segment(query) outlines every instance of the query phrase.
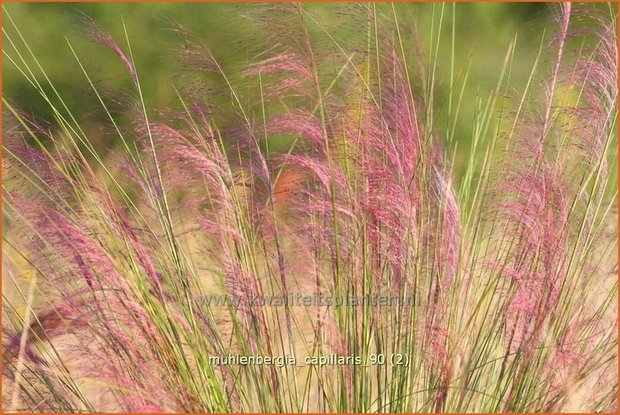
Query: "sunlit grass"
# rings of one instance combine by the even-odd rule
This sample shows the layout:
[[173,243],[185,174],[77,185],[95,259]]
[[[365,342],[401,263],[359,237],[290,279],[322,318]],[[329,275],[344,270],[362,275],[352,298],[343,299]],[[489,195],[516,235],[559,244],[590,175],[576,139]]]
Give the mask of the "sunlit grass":
[[[430,17],[429,48],[425,52],[397,6],[368,4],[346,17],[359,24],[354,40],[336,38],[317,14],[298,4],[249,8],[246,18],[271,32],[270,44],[234,71],[225,66],[201,39],[183,28],[180,55],[199,83],[181,88],[170,79],[179,110],[149,108],[143,93],[150,71],[137,65],[128,23],[119,42],[88,20],[88,34],[112,50],[125,66],[134,88],[123,114],[117,114],[73,43],[66,39],[77,69],[111,126],[102,139],[120,143],[104,154],[82,126],[89,115],[69,106],[29,46],[28,37],[4,9],[4,70],[19,71],[55,115],[48,126],[15,106],[5,90],[3,109],[3,322],[5,411],[255,412],[515,412],[612,411],[617,405],[617,253],[617,65],[615,12],[553,6],[558,19],[545,30],[525,84],[513,82],[519,39],[516,35],[491,75],[495,86],[489,95],[468,103],[463,92],[471,80],[467,65],[456,64],[458,5],[436,4]],[[213,358],[230,356],[295,357],[295,364],[215,364]],[[476,115],[466,147],[455,133],[463,107],[474,108]],[[437,65],[450,65],[449,94],[444,103],[437,95]],[[349,304],[346,298],[395,298],[390,306]],[[299,303],[262,304],[257,298],[297,298]],[[331,357],[329,365],[310,364],[312,357]],[[303,302],[310,297],[330,298],[332,303]],[[448,32],[452,44],[448,51],[439,48]],[[455,174],[457,154],[467,162]],[[218,295],[235,302],[209,302]]]

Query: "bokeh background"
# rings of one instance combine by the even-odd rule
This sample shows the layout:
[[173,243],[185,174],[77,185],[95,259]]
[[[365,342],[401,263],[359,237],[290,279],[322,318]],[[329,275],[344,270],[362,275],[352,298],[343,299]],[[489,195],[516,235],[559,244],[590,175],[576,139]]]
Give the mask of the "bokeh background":
[[[223,3],[198,4],[192,3],[108,3],[97,4],[77,3],[11,3],[3,5],[4,21],[4,47],[8,49],[7,34],[14,40],[19,37],[12,23],[17,27],[54,84],[93,141],[102,143],[102,151],[115,145],[115,137],[105,137],[104,125],[109,123],[71,51],[68,42],[73,46],[90,75],[109,101],[123,102],[124,94],[131,96],[133,89],[131,79],[122,63],[111,51],[89,40],[83,25],[84,16],[90,17],[111,34],[121,45],[125,46],[125,27],[130,40],[147,107],[154,110],[160,108],[179,108],[175,88],[186,90],[193,87],[184,80],[183,74],[191,69],[191,63],[178,61],[180,39],[176,30],[180,24],[192,30],[213,52],[228,71],[243,70],[242,57],[250,58],[257,45],[269,47],[264,29],[258,28],[245,14],[254,5]],[[542,40],[549,41],[556,27],[553,17],[557,5],[542,3],[469,3],[452,5],[403,3],[395,5],[401,27],[417,31],[425,54],[437,47],[432,43],[439,39],[436,73],[436,102],[443,103],[450,92],[450,81],[453,26],[454,30],[454,55],[455,97],[459,95],[461,86],[465,85],[460,114],[454,127],[459,146],[456,157],[455,174],[459,173],[470,143],[477,109],[483,104],[495,86],[510,43],[516,38],[515,60],[511,70],[512,85],[523,85],[530,73]],[[21,109],[43,120],[54,121],[49,106],[7,59],[3,57],[3,95]],[[346,45],[358,35],[347,19],[347,10],[356,7],[351,5],[323,3],[303,5],[332,33]],[[387,13],[391,12],[390,6],[382,4]]]

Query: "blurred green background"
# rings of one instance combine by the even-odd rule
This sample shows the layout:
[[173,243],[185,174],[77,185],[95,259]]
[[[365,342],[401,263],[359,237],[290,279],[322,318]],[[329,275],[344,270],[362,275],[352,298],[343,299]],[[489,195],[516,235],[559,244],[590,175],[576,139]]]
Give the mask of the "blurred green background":
[[[174,87],[184,86],[183,75],[189,64],[178,60],[179,39],[174,30],[179,23],[194,31],[213,51],[224,67],[234,71],[240,56],[250,55],[260,44],[265,35],[243,17],[251,5],[224,3],[197,4],[193,3],[11,3],[3,5],[4,48],[14,56],[10,43],[19,37],[12,23],[16,25],[44,69],[87,132],[96,137],[106,119],[67,43],[71,43],[91,76],[102,89],[109,91],[105,98],[112,100],[122,97],[124,90],[131,97],[133,89],[131,79],[122,63],[111,51],[90,41],[85,34],[81,20],[86,14],[110,33],[121,46],[125,46],[124,23],[129,37],[148,108],[179,108]],[[470,140],[477,102],[486,98],[495,86],[507,50],[514,37],[518,36],[514,64],[511,75],[514,85],[522,85],[528,77],[545,29],[551,32],[557,30],[552,16],[558,5],[539,3],[461,3],[445,5],[441,19],[442,4],[396,4],[399,21],[404,30],[415,28],[421,39],[425,53],[429,52],[433,41],[441,34],[438,52],[436,91],[439,102],[449,94],[450,61],[452,40],[452,14],[455,13],[455,89],[459,92],[470,63],[469,73],[455,135],[462,151],[466,150]],[[50,109],[19,71],[3,56],[3,95],[23,110],[45,120],[53,119]],[[354,40],[347,14],[352,5],[322,3],[303,5],[331,32],[335,33],[345,46]],[[391,6],[383,3],[380,7],[387,13],[391,13]],[[463,161],[457,156],[457,171]],[[114,146],[113,139],[105,145]]]

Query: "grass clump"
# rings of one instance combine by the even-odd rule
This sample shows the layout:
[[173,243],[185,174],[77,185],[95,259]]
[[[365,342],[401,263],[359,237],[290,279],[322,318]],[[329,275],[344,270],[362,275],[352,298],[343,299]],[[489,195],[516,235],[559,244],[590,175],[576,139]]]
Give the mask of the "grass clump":
[[[370,4],[352,7],[346,17],[352,33],[340,40],[306,5],[271,5],[248,9],[246,17],[267,34],[269,42],[246,46],[251,58],[233,72],[199,38],[183,27],[179,54],[193,82],[178,89],[176,107],[158,111],[146,106],[142,86],[148,79],[148,68],[136,67],[129,34],[121,44],[86,18],[87,34],[112,50],[125,66],[134,86],[134,97],[124,100],[121,114],[96,83],[73,45],[67,44],[111,127],[104,135],[119,143],[107,152],[83,129],[78,113],[68,107],[9,14],[5,13],[5,66],[22,74],[52,110],[54,123],[44,124],[3,98],[3,209],[4,213],[3,368],[7,411],[255,412],[509,412],[610,411],[617,407],[616,255],[617,91],[616,14],[611,10],[579,10],[569,3],[554,6],[558,21],[541,43],[526,84],[513,85],[516,39],[498,70],[496,87],[485,100],[464,103],[457,70],[451,70],[448,97],[436,95],[441,30],[433,31],[428,55],[395,6]],[[475,106],[468,149],[454,135],[462,106]],[[430,27],[443,27],[444,18],[458,16],[457,5],[436,5]],[[463,170],[455,171],[456,158],[465,160]],[[454,37],[450,65],[454,68]]]

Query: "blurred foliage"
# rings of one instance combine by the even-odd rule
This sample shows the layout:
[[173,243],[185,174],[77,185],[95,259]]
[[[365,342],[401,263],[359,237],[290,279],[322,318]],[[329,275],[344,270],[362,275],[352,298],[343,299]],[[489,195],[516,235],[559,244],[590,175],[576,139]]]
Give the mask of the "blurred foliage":
[[[265,35],[247,18],[246,11],[255,6],[246,4],[214,3],[103,3],[99,4],[61,3],[13,3],[4,5],[4,25],[12,39],[17,39],[6,14],[14,21],[37,58],[87,132],[95,137],[102,132],[106,119],[67,43],[71,43],[90,75],[111,101],[119,101],[116,111],[123,112],[128,98],[134,96],[131,79],[122,63],[111,51],[90,41],[84,29],[83,18],[88,15],[126,49],[124,27],[128,35],[148,108],[179,108],[175,87],[185,91],[195,86],[183,76],[191,67],[191,62],[179,61],[178,54],[181,40],[176,29],[180,24],[194,32],[213,52],[225,68],[232,71],[243,69],[241,60],[250,61],[255,52],[272,46],[265,42]],[[477,103],[485,99],[496,84],[509,45],[517,34],[517,45],[511,75],[514,85],[520,85],[527,79],[546,27],[552,32],[556,29],[553,19],[554,6],[542,3],[472,3],[451,5],[402,3],[394,6],[400,25],[409,39],[411,30],[418,34],[426,54],[439,42],[435,84],[439,114],[445,113],[445,98],[450,93],[453,11],[455,16],[455,48],[454,52],[455,100],[468,72],[462,107],[455,134],[461,153],[467,149]],[[3,68],[4,95],[22,109],[46,120],[52,117],[49,108],[19,72],[4,57]],[[355,5],[303,4],[345,47],[354,40],[356,27],[348,12]],[[388,14],[392,13],[391,5],[378,5]],[[110,137],[104,147],[114,146],[114,138]],[[457,169],[463,160],[457,154]],[[411,60],[417,59],[415,51],[411,51]],[[197,84],[193,93],[201,93]],[[5,48],[9,47],[5,34]]]

